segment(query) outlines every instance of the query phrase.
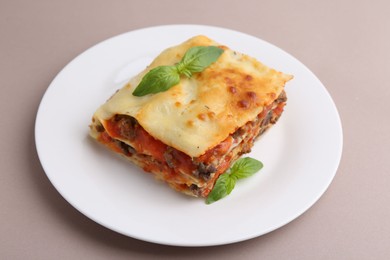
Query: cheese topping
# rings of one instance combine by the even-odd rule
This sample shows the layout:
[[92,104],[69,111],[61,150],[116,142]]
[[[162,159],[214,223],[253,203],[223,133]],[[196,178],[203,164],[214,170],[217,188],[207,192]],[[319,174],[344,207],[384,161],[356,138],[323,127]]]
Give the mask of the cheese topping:
[[[163,51],[145,70],[131,80],[95,112],[94,118],[105,125],[105,121],[117,114],[133,116],[145,130],[156,139],[185,153],[192,157],[198,157],[225,139],[238,128],[254,118],[282,92],[285,83],[293,77],[268,67],[251,57],[235,52],[227,47],[223,46],[204,36],[196,36],[181,44]],[[217,61],[200,73],[196,73],[190,78],[182,76],[179,84],[174,86],[167,91],[140,97],[133,96],[132,93],[146,73],[157,66],[166,65],[173,65],[181,60],[187,50],[195,46],[211,46],[217,46],[224,49],[224,52]]]

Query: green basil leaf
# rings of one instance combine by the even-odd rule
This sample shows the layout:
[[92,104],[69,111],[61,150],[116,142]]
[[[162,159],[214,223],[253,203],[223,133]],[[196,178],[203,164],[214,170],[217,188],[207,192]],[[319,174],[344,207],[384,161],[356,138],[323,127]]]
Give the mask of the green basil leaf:
[[162,92],[167,90],[180,82],[180,75],[184,75],[190,78],[193,73],[202,71],[212,63],[216,61],[223,52],[223,50],[215,46],[197,46],[189,49],[185,54],[181,61],[174,66],[159,66],[149,71],[143,78],[132,94],[135,96],[143,96],[149,94]]
[[217,60],[224,50],[215,46],[197,46],[189,49],[185,54],[181,62],[177,65],[179,73],[187,75],[196,72],[201,72],[210,65]]
[[175,66],[160,66],[151,70],[143,77],[141,81],[132,94],[135,96],[143,96],[149,94],[161,92],[165,91],[172,87],[180,82],[180,74]]
[[209,204],[221,199],[229,195],[234,188],[237,180],[248,177],[260,170],[264,166],[261,162],[257,160],[252,158],[246,157],[247,158],[242,158],[236,161],[232,167],[225,173],[219,176],[215,184],[213,190],[209,194],[206,200],[206,203]]
[[223,198],[230,194],[231,192],[234,188],[236,181],[234,178],[231,178],[230,174],[225,173],[225,174],[220,175],[215,184],[213,189],[209,194],[206,200],[206,204],[210,204]]
[[255,159],[248,157],[244,158],[242,158],[236,161],[234,165],[232,166],[231,170],[231,174],[233,178],[240,179],[248,177],[259,171],[263,166],[263,164],[259,161]]

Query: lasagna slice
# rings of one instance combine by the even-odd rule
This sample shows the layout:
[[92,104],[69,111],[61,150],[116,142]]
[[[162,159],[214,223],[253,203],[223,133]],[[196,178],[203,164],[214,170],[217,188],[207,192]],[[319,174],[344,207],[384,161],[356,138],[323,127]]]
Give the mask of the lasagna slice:
[[[166,49],[143,71],[132,79],[94,113],[90,127],[90,135],[109,149],[124,156],[147,172],[153,173],[157,179],[163,180],[176,190],[196,197],[206,197],[212,189],[218,177],[225,172],[236,159],[250,151],[256,139],[278,120],[282,113],[287,100],[283,85],[293,77],[266,66],[252,57],[239,53],[204,36],[196,36],[179,45]],[[138,97],[131,94],[148,71],[159,66],[177,64],[188,49],[195,46],[216,46],[225,50],[218,60],[201,72],[193,74],[190,78],[182,76],[178,84],[163,92]]]

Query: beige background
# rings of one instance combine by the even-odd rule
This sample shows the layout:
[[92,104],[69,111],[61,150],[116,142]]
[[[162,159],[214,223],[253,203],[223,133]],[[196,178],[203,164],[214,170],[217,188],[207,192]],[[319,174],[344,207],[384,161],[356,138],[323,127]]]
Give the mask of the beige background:
[[[215,1],[175,1],[171,0],[155,1],[142,0],[138,1],[27,1],[0,0],[0,7],[0,139],[0,259],[126,259],[151,259],[157,256],[163,259],[326,259],[390,259],[390,131],[389,112],[390,86],[388,78],[390,74],[390,1],[354,1],[249,1],[245,0]],[[293,55],[309,67],[322,81],[332,96],[339,110],[344,129],[344,147],[342,160],[336,177],[324,196],[308,211],[290,224],[264,236],[232,245],[204,248],[181,248],[151,244],[120,235],[97,224],[82,215],[65,201],[49,182],[38,160],[34,142],[34,122],[39,102],[52,79],[69,61],[89,47],[105,39],[130,30],[157,25],[179,23],[205,24],[229,28],[250,34],[275,44]]]

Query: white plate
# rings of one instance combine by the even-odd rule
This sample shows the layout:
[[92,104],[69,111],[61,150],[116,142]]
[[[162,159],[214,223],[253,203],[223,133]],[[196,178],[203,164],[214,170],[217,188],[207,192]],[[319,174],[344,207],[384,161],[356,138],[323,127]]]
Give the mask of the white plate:
[[[84,52],[67,65],[55,78],[44,95],[37,114],[35,133],[37,150],[44,169],[49,179],[62,196],[79,211],[101,225],[128,236],[155,243],[184,246],[206,246],[232,243],[256,237],[276,229],[295,219],[315,203],[328,187],[336,172],[342,152],[342,131],[338,112],[329,94],[319,80],[300,62],[282,50],[262,40],[239,32],[215,27],[192,25],[170,25],[143,29],[125,33],[102,42]],[[204,34],[236,50],[253,56],[270,66],[295,76],[287,85],[288,104],[279,122],[257,142],[250,156],[261,160],[265,166],[259,173],[245,180],[239,181],[230,196],[211,205],[205,205],[204,200],[185,196],[174,191],[118,156],[110,152],[90,139],[88,135],[88,128],[93,112],[129,77],[141,70],[154,56],[167,47],[178,44],[196,34]]]

